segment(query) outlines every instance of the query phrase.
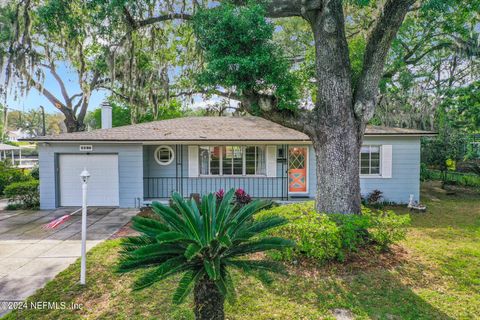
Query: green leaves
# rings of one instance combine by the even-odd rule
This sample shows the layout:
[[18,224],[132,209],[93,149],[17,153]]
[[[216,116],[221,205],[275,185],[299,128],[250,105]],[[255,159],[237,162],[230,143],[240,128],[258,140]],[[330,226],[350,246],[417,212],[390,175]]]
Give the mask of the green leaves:
[[189,268],[187,264],[186,264],[183,256],[179,256],[168,260],[159,265],[154,271],[147,273],[141,277],[136,281],[134,285],[134,289],[137,290],[150,286],[155,283],[167,277],[183,271]]
[[198,254],[199,254],[202,249],[202,247],[195,243],[193,243],[189,245],[185,251],[184,255],[189,261],[193,258]]
[[279,238],[262,238],[258,236],[266,230],[285,223],[286,219],[275,217],[266,218],[255,222],[252,216],[270,203],[263,201],[254,201],[238,209],[232,201],[234,193],[233,189],[227,192],[218,204],[215,194],[209,194],[202,197],[200,206],[193,200],[185,200],[178,193],[172,196],[173,207],[169,207],[158,203],[151,205],[157,217],[153,218],[137,217],[133,219],[135,229],[143,233],[141,237],[131,237],[124,240],[118,271],[125,272],[140,268],[150,268],[135,282],[134,289],[144,288],[173,275],[180,273],[184,274],[173,297],[174,303],[181,303],[191,291],[193,285],[199,281],[209,281],[215,284],[220,292],[232,303],[235,299],[235,289],[228,267],[234,267],[249,272],[258,277],[269,278],[268,272],[276,272],[281,269],[277,264],[263,261],[253,261],[234,259],[248,254],[273,249],[281,249],[294,245],[291,241]]
[[184,234],[177,232],[165,232],[160,234],[156,237],[156,238],[159,243],[168,242],[173,242],[179,240],[183,240],[187,239]]
[[154,236],[160,232],[163,232],[169,230],[167,226],[158,221],[151,219],[136,216],[132,218],[132,228],[137,231],[139,231],[145,234],[150,236]]
[[252,2],[244,6],[237,6],[223,1],[218,7],[199,10],[193,21],[193,27],[199,47],[203,50],[207,67],[197,78],[197,85],[211,87],[221,86],[232,90],[236,90],[238,94],[251,91],[255,92],[272,91],[278,100],[278,109],[296,110],[299,97],[299,80],[290,70],[290,65],[280,47],[272,42],[274,25],[265,18],[265,7],[261,4]]
[[183,276],[179,283],[179,284],[173,296],[173,302],[177,304],[178,304],[182,303],[190,292],[194,283],[203,275],[202,271],[193,272],[195,271],[187,271]]

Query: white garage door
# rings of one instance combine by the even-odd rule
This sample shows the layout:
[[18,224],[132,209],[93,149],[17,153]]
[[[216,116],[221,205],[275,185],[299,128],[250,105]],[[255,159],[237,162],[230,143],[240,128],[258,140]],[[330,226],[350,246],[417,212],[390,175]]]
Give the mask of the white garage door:
[[118,167],[118,155],[108,154],[97,155],[93,154],[88,155],[84,154],[63,154],[59,156],[59,182],[60,206],[81,206],[82,202],[82,195],[80,174],[85,167],[90,174],[88,183],[87,196],[89,206],[119,206],[119,190]]

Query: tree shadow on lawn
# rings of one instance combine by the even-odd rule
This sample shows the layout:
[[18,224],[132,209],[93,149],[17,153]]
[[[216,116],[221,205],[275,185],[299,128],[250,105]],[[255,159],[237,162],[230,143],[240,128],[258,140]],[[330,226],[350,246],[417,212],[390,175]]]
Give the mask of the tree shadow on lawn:
[[426,290],[435,293],[432,275],[426,275],[429,271],[426,266],[418,262],[408,261],[408,255],[398,257],[398,253],[372,255],[369,264],[353,262],[353,265],[335,263],[304,272],[302,271],[302,267],[289,277],[288,281],[282,283],[271,288],[276,294],[287,295],[298,303],[304,303],[313,304],[326,315],[336,308],[351,310],[356,316],[378,319],[454,319],[432,305],[417,293]]

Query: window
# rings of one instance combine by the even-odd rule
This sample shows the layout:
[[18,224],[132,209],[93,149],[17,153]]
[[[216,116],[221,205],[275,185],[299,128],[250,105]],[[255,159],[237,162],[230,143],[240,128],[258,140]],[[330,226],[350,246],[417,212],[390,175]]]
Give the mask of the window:
[[199,151],[200,175],[266,175],[266,167],[265,146],[200,146]]
[[200,163],[200,175],[220,175],[220,163],[222,151],[222,147],[218,146],[212,147],[214,146],[202,146],[199,151]]
[[173,149],[169,146],[160,146],[155,150],[154,155],[154,157],[157,163],[161,165],[168,165],[172,163],[174,159],[174,153]]
[[362,146],[360,154],[360,175],[380,175],[380,146]]

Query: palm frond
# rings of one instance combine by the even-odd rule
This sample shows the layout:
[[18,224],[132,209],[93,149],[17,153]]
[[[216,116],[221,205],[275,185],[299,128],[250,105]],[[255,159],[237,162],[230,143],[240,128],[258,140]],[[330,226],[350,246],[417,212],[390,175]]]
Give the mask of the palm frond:
[[198,279],[205,273],[201,270],[193,271],[195,270],[190,270],[185,273],[180,281],[178,286],[173,296],[173,303],[178,304],[182,303],[191,291],[193,286]]
[[150,255],[141,256],[129,255],[124,255],[120,260],[116,268],[116,272],[123,273],[131,271],[137,269],[147,268],[153,266],[158,265],[173,257],[177,255],[153,254]]
[[135,230],[143,233],[150,236],[154,236],[159,233],[169,231],[169,229],[166,225],[159,221],[150,218],[146,218],[138,216],[136,216],[132,218],[132,228]]
[[185,248],[182,244],[178,243],[154,243],[147,245],[143,246],[133,251],[129,252],[130,255],[135,255],[140,256],[154,254],[180,254],[184,252]]
[[203,262],[204,268],[206,272],[210,279],[215,280],[217,280],[219,276],[220,270],[219,265],[215,262],[217,261],[206,260],[206,258]]
[[225,288],[226,288],[226,297],[229,302],[229,303],[234,304],[236,300],[236,293],[234,285],[233,280],[230,273],[227,268],[224,265],[221,270],[221,278],[220,278],[223,283]]
[[134,289],[139,290],[150,286],[155,283],[168,277],[181,272],[186,271],[191,267],[183,256],[176,256],[176,257],[169,259],[161,264],[152,271],[145,274],[136,280],[134,284]]
[[235,234],[240,227],[257,212],[262,209],[270,205],[269,201],[256,200],[246,205],[238,211],[231,221],[233,222],[232,226],[229,228],[228,232],[231,238],[234,238]]
[[191,260],[197,255],[201,252],[202,248],[201,246],[195,243],[191,243],[186,249],[184,253],[184,255],[187,259],[189,261]]
[[231,248],[223,255],[226,257],[230,257],[244,255],[252,253],[265,251],[273,249],[284,249],[289,247],[293,247],[295,244],[293,241],[281,238],[275,237],[267,237],[262,239],[241,244]]
[[235,192],[236,191],[234,189],[230,189],[224,196],[218,208],[218,212],[216,218],[217,233],[223,233],[226,221],[228,221],[234,209],[234,205],[233,207],[232,202]]
[[180,232],[188,232],[187,228],[184,221],[176,211],[170,207],[157,202],[152,203],[152,208],[155,213],[159,215],[172,230]]
[[182,215],[186,231],[193,238],[200,242],[201,241],[200,230],[199,231],[200,225],[200,215],[196,216],[196,211],[191,209],[193,208],[188,204],[179,193],[175,193],[172,195],[172,199],[177,209],[180,213]]
[[203,230],[205,238],[205,243],[209,243],[213,238],[215,233],[215,226],[214,222],[216,214],[215,215],[216,209],[216,198],[214,194],[210,194],[202,197],[202,204],[201,206],[202,210],[203,226]]
[[123,238],[121,243],[122,251],[126,252],[133,251],[139,248],[147,245],[152,244],[157,242],[155,238],[150,236],[134,236],[136,237],[131,237]]
[[288,223],[288,221],[286,218],[274,216],[250,223],[244,223],[237,231],[232,242],[236,244],[242,242],[247,241],[247,240],[268,230]]
[[187,238],[187,237],[184,233],[180,233],[175,231],[171,231],[169,232],[165,232],[161,233],[156,236],[156,240],[160,243],[165,243],[178,241],[183,240],[188,240],[192,241],[191,239]]
[[288,219],[278,216],[274,216],[258,221],[254,222],[251,226],[248,227],[248,231],[254,233],[252,234],[256,234],[264,232],[273,228],[278,227],[284,225],[288,223]]
[[129,251],[122,251],[120,260],[117,271],[120,272],[125,272],[136,269],[149,267],[156,264],[157,265],[171,258],[180,254],[184,251],[183,247],[177,244],[159,243],[155,243],[147,245]]

